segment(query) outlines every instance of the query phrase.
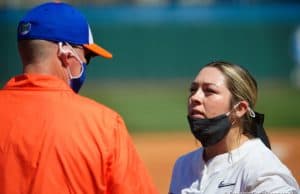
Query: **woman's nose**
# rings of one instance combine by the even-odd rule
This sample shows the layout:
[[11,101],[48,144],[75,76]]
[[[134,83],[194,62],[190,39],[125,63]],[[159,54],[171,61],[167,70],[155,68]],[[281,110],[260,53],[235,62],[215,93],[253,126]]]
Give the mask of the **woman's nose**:
[[191,103],[197,104],[202,103],[203,97],[204,95],[201,89],[199,89],[191,95],[190,98]]

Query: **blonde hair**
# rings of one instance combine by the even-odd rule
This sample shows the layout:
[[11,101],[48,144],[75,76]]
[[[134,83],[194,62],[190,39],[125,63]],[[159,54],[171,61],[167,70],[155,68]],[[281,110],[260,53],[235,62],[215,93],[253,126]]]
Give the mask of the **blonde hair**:
[[[230,103],[232,107],[240,101],[244,100],[248,102],[251,109],[253,110],[256,104],[257,98],[257,83],[255,80],[247,70],[238,65],[222,61],[218,61],[207,64],[203,67],[212,67],[216,68],[221,71],[225,78],[227,87],[231,93],[232,97]],[[250,116],[248,111],[240,120],[240,124],[242,129],[242,133],[248,135],[255,136],[256,132],[252,128],[252,124],[253,120]]]

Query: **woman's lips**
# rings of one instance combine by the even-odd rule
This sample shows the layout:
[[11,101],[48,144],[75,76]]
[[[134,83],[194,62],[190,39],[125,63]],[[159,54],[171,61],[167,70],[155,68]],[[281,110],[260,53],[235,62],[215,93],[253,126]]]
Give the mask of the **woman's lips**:
[[203,112],[196,109],[192,109],[190,112],[190,116],[194,118],[206,118],[206,116]]

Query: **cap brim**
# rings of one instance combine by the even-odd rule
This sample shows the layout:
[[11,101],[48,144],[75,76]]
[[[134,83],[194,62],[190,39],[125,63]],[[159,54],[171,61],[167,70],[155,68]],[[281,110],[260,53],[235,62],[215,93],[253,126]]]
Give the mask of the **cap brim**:
[[112,58],[112,54],[108,51],[101,47],[95,44],[84,44],[83,46],[87,49],[94,53],[96,55],[103,56],[101,57],[108,58]]

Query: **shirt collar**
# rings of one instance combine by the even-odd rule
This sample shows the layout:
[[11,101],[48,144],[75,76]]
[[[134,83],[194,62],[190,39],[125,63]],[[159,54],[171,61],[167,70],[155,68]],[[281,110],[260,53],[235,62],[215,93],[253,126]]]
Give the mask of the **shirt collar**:
[[62,80],[55,76],[43,74],[30,74],[26,73],[14,77],[9,80],[6,84],[3,89],[8,90],[61,90],[72,91],[72,90],[68,84],[67,84]]
[[261,140],[256,138],[248,140],[245,142],[239,147],[233,150],[228,153],[221,154],[216,156],[210,160],[205,163],[205,167],[206,166],[208,171],[212,172],[216,172],[226,168],[233,165],[234,164],[244,157],[244,156],[248,154],[249,151],[254,150],[255,147],[259,145],[257,144],[261,144]]

